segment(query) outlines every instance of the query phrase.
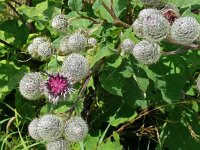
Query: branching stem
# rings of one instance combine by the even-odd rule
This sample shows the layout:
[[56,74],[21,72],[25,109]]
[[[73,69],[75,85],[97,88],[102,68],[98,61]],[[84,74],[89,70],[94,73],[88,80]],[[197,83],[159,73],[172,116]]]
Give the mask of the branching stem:
[[127,28],[129,28],[131,26],[127,24],[119,19],[116,15],[113,8],[113,0],[111,0],[111,8],[108,7],[105,2],[102,1],[104,0],[101,0],[101,3],[106,10],[107,10],[114,20],[113,25],[122,27]]
[[193,45],[189,45],[182,48],[178,50],[165,52],[163,51],[162,50],[162,55],[175,55],[184,53],[190,50],[200,50],[200,45],[199,45],[191,44]]

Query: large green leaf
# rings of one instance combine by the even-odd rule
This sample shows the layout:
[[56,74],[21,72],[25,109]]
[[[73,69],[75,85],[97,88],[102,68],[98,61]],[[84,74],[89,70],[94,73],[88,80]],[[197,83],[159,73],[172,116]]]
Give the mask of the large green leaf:
[[24,73],[28,71],[28,67],[24,66],[23,66],[20,68],[16,66],[15,66],[13,62],[8,62],[8,64],[5,60],[1,60],[3,61],[0,61],[0,71],[1,69],[0,76],[0,101],[2,101],[6,95],[10,93],[13,89],[16,89],[21,78],[23,77]]
[[20,47],[24,44],[25,44],[26,41],[28,37],[29,33],[28,29],[26,25],[21,23],[19,20],[15,19],[11,20],[4,21],[4,22],[0,24],[0,29],[3,31],[0,31],[0,37],[1,39],[6,41],[8,43],[14,46],[15,47],[19,48]]
[[143,67],[147,75],[150,79],[154,81],[156,88],[157,88],[161,91],[163,98],[163,100],[169,103],[170,103],[174,100],[180,99],[181,93],[185,84],[186,78],[187,73],[185,63],[182,58],[181,58],[178,56],[167,56],[167,57],[162,59],[155,65],[149,66],[149,68],[146,66]]
[[187,106],[182,107],[182,104],[181,104],[174,108],[174,109],[171,113],[166,127],[164,127],[163,132],[160,138],[161,138],[162,145],[161,146],[159,145],[157,149],[160,150],[162,147],[163,149],[166,148],[172,150],[195,150],[199,149],[200,145],[199,141],[200,139],[200,122],[196,113],[189,109],[191,108]]
[[170,2],[181,8],[188,7],[194,5],[199,5],[200,4],[199,0],[167,0]]
[[74,11],[80,11],[82,8],[82,4],[83,6],[82,1],[83,0],[69,0],[68,3],[69,8]]

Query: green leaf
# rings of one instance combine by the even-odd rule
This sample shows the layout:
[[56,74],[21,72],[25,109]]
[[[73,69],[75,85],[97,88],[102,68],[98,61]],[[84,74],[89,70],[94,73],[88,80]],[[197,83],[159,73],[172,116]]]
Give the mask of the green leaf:
[[104,143],[100,144],[97,148],[97,150],[121,150],[124,148],[117,142],[112,142],[111,140],[107,140],[106,143]]
[[[94,11],[95,15],[106,20],[110,23],[114,22],[113,21],[113,18],[112,17],[109,13],[102,5],[100,1],[101,0],[96,0],[92,7],[92,8]],[[104,0],[105,3],[109,6],[110,6],[110,0]]]
[[31,101],[24,99],[19,92],[18,90],[15,94],[15,106],[17,110],[17,111],[21,116],[25,118],[25,117],[28,118],[33,118],[35,117],[35,113],[36,113],[34,108],[31,104]]
[[108,47],[104,46],[105,47],[98,47],[96,51],[97,51],[96,54],[92,55],[88,54],[88,58],[90,62],[90,67],[93,67],[95,64],[97,62],[101,59],[108,56],[112,55],[113,53]]
[[154,81],[155,87],[159,89],[161,91],[163,98],[163,100],[167,102],[168,103],[172,103],[173,100],[176,100],[180,98],[182,90],[185,84],[186,76],[186,68],[185,63],[182,58],[181,58],[178,56],[167,56],[167,57],[162,59],[155,65],[150,65],[148,70],[147,67],[143,67],[147,75],[150,79]]
[[19,82],[23,76],[25,72],[28,72],[28,67],[24,66],[23,66],[20,68],[14,65],[14,63],[12,62],[7,63],[5,60],[1,60],[3,61],[0,61],[0,71],[1,69],[0,76],[0,101],[2,101],[6,95],[8,95],[12,90],[17,88]]
[[125,81],[123,77],[120,73],[118,69],[116,69],[109,67],[108,69],[102,72],[99,79],[101,83],[103,88],[108,92],[114,95],[122,96],[122,88],[124,85]]
[[68,3],[69,8],[74,11],[80,11],[82,8],[82,4],[83,6],[82,1],[83,0],[69,0]]
[[167,126],[163,129],[164,131],[162,135],[160,136],[162,143],[163,149],[164,147],[171,150],[194,150],[199,149],[200,145],[199,141],[200,139],[200,127],[199,129],[200,123],[197,114],[196,114],[189,110],[188,106],[177,105],[171,113],[169,118]]
[[169,2],[174,4],[178,7],[182,8],[189,7],[193,5],[199,5],[199,0],[191,0],[193,1],[189,0],[168,0]]

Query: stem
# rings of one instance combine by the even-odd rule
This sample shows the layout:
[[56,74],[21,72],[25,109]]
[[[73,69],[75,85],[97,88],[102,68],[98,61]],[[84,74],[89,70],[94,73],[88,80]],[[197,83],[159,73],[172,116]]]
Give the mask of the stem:
[[89,74],[87,78],[86,78],[82,87],[80,90],[78,95],[74,102],[74,103],[71,107],[71,108],[66,111],[65,112],[65,113],[69,113],[68,117],[66,118],[68,119],[70,118],[73,112],[77,106],[79,101],[82,97],[86,90],[88,84],[90,80],[92,74],[100,68],[100,66],[104,63],[103,59],[104,60],[103,58],[93,67],[91,72],[90,75]]
[[7,3],[7,4],[16,14],[22,22],[25,22],[24,18],[21,16],[15,8],[16,7],[12,6],[12,4],[8,2]]
[[14,48],[14,46],[1,39],[0,38],[0,43],[1,43],[11,48]]
[[190,50],[200,50],[200,45],[199,45],[191,44],[193,45],[189,45],[178,50],[165,52],[163,51],[160,53],[163,55],[172,55],[181,54],[186,52]]
[[127,28],[131,27],[130,26],[130,25],[127,24],[119,19],[116,15],[113,8],[113,0],[111,0],[111,8],[108,7],[105,2],[102,1],[104,0],[100,0],[102,5],[103,5],[103,6],[110,14],[114,20],[113,25],[122,27]]
[[85,91],[90,80],[90,76],[91,78],[90,74],[86,79],[80,91],[79,92],[78,96],[75,101],[71,108],[65,112],[68,113],[69,113],[68,118],[70,118],[73,112],[77,106],[78,104],[78,102],[83,95]]
[[92,18],[87,16],[82,15],[79,11],[75,11],[78,13],[76,14],[79,14],[81,18],[87,19],[91,21],[95,24],[97,24],[101,23]]

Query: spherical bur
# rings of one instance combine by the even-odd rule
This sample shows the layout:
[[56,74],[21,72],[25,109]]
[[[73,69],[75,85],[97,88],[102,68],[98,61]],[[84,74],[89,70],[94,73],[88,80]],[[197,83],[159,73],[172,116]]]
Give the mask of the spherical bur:
[[38,57],[38,44],[33,43],[29,45],[27,49],[28,53],[32,56],[30,57],[36,58],[34,57]]
[[182,44],[190,44],[195,41],[198,37],[200,33],[199,26],[199,24],[196,19],[195,19],[191,17],[183,17],[176,19],[172,25],[171,30],[171,35],[170,35],[173,40],[177,43]]
[[131,53],[132,52],[135,45],[132,40],[131,40],[127,38],[128,39],[124,39],[121,44],[120,47],[122,51],[122,52],[127,53]]
[[158,15],[162,15],[160,10],[155,9],[151,8],[147,8],[149,9],[144,9],[140,11],[138,17],[139,21],[141,21],[141,22],[145,19],[147,19],[151,16]]
[[54,115],[47,114],[40,118],[40,119],[38,123],[38,133],[41,138],[46,141],[52,141],[56,140],[61,137],[61,136],[63,132],[63,124],[61,120],[61,119]]
[[79,52],[85,50],[87,46],[87,39],[84,35],[79,32],[72,34],[68,39],[68,45],[69,49],[73,52]]
[[64,127],[64,132],[67,139],[68,140],[72,142],[75,142],[83,140],[86,135],[88,134],[88,127],[85,121],[80,117],[74,117],[68,120],[67,121]]
[[136,59],[141,63],[146,64],[151,64],[156,63],[159,59],[161,55],[160,50],[160,46],[157,44],[153,42],[145,40],[140,41],[138,44],[136,44],[133,50],[133,54]]
[[56,29],[57,30],[62,31],[66,28],[68,24],[68,20],[66,16],[61,14],[60,14],[56,16],[52,19],[52,27]]
[[89,38],[87,42],[88,42],[88,47],[92,47],[96,46],[97,42],[98,41],[94,38]]
[[34,73],[29,73],[25,75],[24,76],[20,81],[19,86],[19,90],[22,96],[24,96],[26,99],[33,100],[39,99],[42,95],[41,84],[42,86],[43,79],[42,75],[38,72],[32,72]]
[[60,99],[65,97],[69,95],[71,93],[72,89],[69,79],[65,76],[62,75],[58,73],[59,74],[50,74],[49,73],[48,78],[45,83],[44,89],[45,89],[44,91],[45,95],[49,98],[49,102],[54,103],[52,104],[57,104],[57,103]]
[[167,37],[168,33],[169,35],[170,29],[170,25],[168,21],[169,20],[166,20],[162,15],[154,14],[156,15],[151,15],[144,19],[143,18],[142,25],[142,30],[144,38],[148,39],[149,40],[156,41],[160,41]]
[[60,52],[64,54],[68,54],[72,52],[71,51],[69,47],[68,46],[68,38],[70,37],[67,36],[65,36],[61,38],[60,43],[60,49],[59,47]]
[[69,142],[64,139],[59,139],[55,141],[48,142],[46,146],[46,150],[68,150],[70,147]]
[[34,38],[32,43],[35,44],[39,45],[38,46],[42,43],[47,42],[49,42],[49,39],[46,37],[37,37],[35,38]]
[[42,58],[46,58],[52,55],[52,54],[54,50],[54,49],[50,42],[43,42],[45,43],[41,43],[38,47],[38,53]]
[[90,69],[89,64],[87,60],[84,56],[83,56],[79,54],[73,53],[68,56],[64,58],[64,61],[62,66],[62,70],[63,74],[65,74],[69,79],[71,83],[75,83],[81,80],[87,76],[89,75]]
[[134,31],[135,35],[139,36],[137,37],[142,37],[143,35],[143,31],[142,22],[138,19],[136,19],[132,25],[132,27]]
[[28,127],[28,131],[30,136],[34,139],[36,140],[40,140],[41,138],[38,133],[38,128],[37,130],[39,119],[38,118],[34,118],[36,119],[32,120]]

